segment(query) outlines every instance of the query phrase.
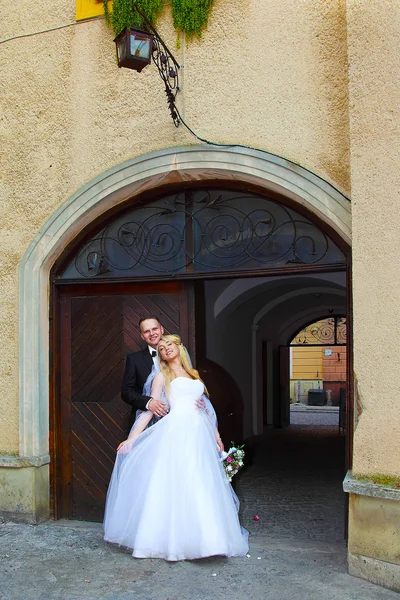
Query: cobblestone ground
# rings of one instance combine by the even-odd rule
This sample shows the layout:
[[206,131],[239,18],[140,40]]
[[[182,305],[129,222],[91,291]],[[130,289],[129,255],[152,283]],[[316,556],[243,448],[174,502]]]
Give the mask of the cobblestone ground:
[[324,426],[329,425],[338,427],[339,423],[339,411],[334,408],[317,408],[313,409],[300,407],[297,406],[291,409],[290,421],[292,425],[303,425]]
[[[338,435],[337,426],[319,424],[322,418],[316,414],[307,417],[308,424],[293,425],[286,429],[268,431],[248,447],[248,458],[253,450],[253,463],[237,476],[237,490],[242,500],[243,523],[252,532],[248,557],[228,559],[217,557],[195,561],[171,563],[161,560],[134,560],[128,551],[104,543],[101,524],[69,521],[48,522],[38,525],[7,523],[0,524],[0,600],[356,600],[396,600],[397,594],[348,575],[346,571],[346,550],[343,538],[343,497],[342,490],[344,439]],[[253,521],[254,514],[259,514],[260,521]]]
[[[342,490],[342,481],[344,477],[344,455],[345,443],[344,436],[339,434],[337,425],[322,424],[336,417],[336,424],[338,415],[314,413],[309,414],[297,413],[290,420],[305,420],[309,424],[293,424],[283,429],[268,429],[264,435],[255,439],[248,446],[248,453],[251,457],[251,464],[237,475],[235,489],[241,501],[241,519],[244,526],[252,533],[258,533],[271,538],[281,538],[320,540],[333,542],[342,541],[344,537],[345,496]],[[255,515],[259,515],[259,521],[254,520]]]

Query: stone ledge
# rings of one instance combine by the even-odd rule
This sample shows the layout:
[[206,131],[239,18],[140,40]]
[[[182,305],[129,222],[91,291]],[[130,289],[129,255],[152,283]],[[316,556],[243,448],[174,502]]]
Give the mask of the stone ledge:
[[400,489],[390,487],[379,484],[374,484],[370,482],[364,482],[354,479],[351,471],[348,471],[343,482],[343,488],[344,492],[350,493],[362,496],[376,497],[377,498],[395,500],[400,502]]
[[350,575],[364,579],[370,582],[394,591],[400,592],[400,565],[379,560],[365,556],[349,553],[348,556],[348,571]]
[[3,456],[0,456],[0,468],[19,468],[36,467],[40,467],[46,464],[50,463],[50,456],[47,454],[42,456],[32,457]]

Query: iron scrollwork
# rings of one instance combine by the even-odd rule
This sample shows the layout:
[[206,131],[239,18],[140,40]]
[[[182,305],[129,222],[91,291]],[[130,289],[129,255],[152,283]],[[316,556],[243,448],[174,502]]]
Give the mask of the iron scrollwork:
[[184,274],[189,271],[198,273],[235,270],[256,269],[278,266],[324,264],[343,264],[345,260],[343,253],[326,234],[310,221],[295,212],[271,200],[249,194],[216,190],[206,190],[188,194],[179,193],[135,209],[116,219],[81,247],[74,259],[62,275],[63,278],[117,277],[123,274],[130,277],[140,277],[153,274]]
[[179,72],[180,66],[160,36],[155,28],[133,0],[133,6],[136,12],[139,14],[142,21],[142,25],[153,36],[153,43],[152,58],[164,83],[169,110],[175,126],[178,127],[181,121],[178,110],[175,104],[175,100],[179,89]]
[[156,32],[153,35],[153,47],[152,58],[164,83],[165,91],[167,98],[168,107],[175,126],[178,127],[180,123],[179,113],[175,104],[175,100],[178,92],[179,92],[179,76],[178,74],[180,66],[160,38]]
[[329,345],[331,346],[346,345],[346,317],[331,317],[313,323],[304,328],[294,337],[291,343],[292,346],[306,345],[310,346],[315,345]]
[[216,196],[209,193],[198,200],[198,204],[203,206],[194,212],[195,231],[199,232],[195,239],[197,244],[195,258],[197,264],[205,270],[214,269],[219,261],[221,267],[230,269],[237,268],[255,268],[272,264],[284,266],[292,263],[311,264],[325,260],[330,248],[330,242],[327,236],[310,222],[288,209],[274,202],[249,195],[241,196],[231,194],[228,198],[222,194]]

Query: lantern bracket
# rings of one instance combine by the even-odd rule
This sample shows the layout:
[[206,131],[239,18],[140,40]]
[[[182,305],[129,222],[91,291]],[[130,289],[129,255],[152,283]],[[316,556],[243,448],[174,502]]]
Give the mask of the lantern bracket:
[[180,90],[179,85],[179,72],[180,66],[155,28],[139,8],[134,0],[132,0],[134,10],[139,14],[147,31],[153,36],[152,58],[164,83],[168,106],[172,118],[175,126],[178,127],[181,121],[178,109],[175,104],[175,100],[177,95]]

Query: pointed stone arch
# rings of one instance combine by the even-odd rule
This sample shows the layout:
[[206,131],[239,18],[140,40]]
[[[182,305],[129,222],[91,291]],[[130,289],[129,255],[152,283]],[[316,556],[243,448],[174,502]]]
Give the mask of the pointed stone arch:
[[351,217],[349,200],[330,184],[309,171],[283,158],[268,153],[240,147],[220,147],[192,146],[167,149],[132,159],[102,174],[84,186],[66,201],[48,220],[39,232],[22,259],[20,266],[19,344],[20,352],[19,376],[20,380],[20,457],[27,457],[30,465],[40,466],[49,462],[49,278],[52,265],[85,227],[112,208],[148,191],[180,184],[190,185],[201,180],[243,182],[278,193],[314,215],[320,222],[324,223],[348,246],[351,242]]

